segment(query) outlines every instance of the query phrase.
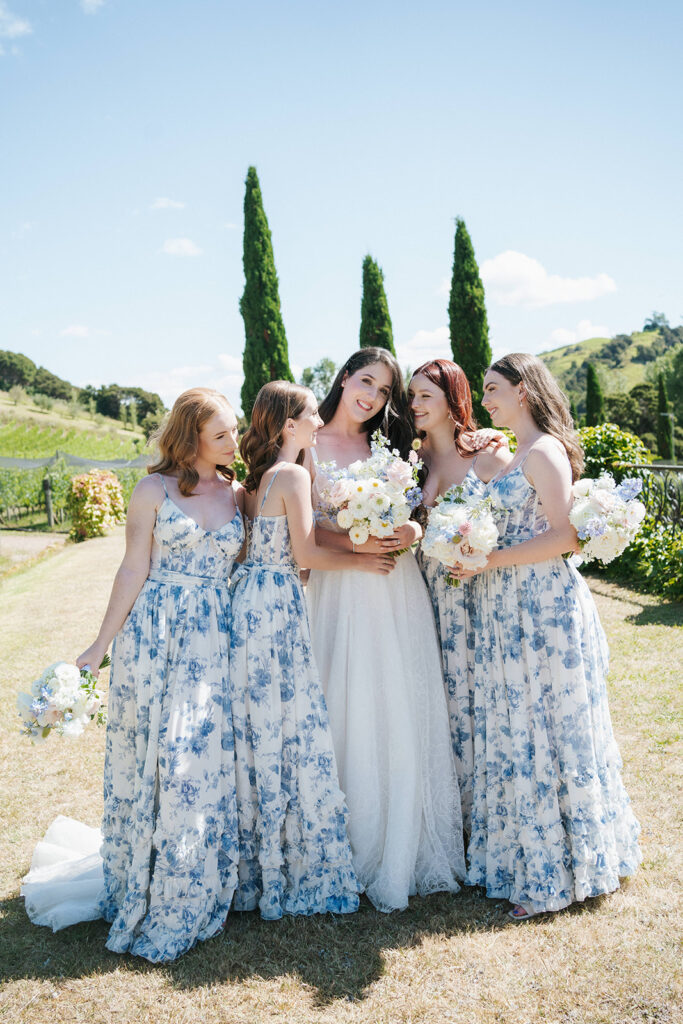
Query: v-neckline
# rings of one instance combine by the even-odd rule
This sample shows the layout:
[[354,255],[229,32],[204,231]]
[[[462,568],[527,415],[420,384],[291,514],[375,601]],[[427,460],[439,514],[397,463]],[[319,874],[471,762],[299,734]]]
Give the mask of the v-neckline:
[[220,527],[213,529],[206,529],[180,507],[170,495],[166,494],[165,499],[171,503],[182,515],[195,525],[197,529],[206,534],[210,535],[218,533],[232,525],[238,517],[242,518],[239,506],[235,502],[235,513],[232,518]]
[[[445,493],[455,487],[462,487],[464,484],[469,474],[474,471],[474,466],[470,465],[467,470],[467,471],[460,484],[452,484],[447,488]],[[430,509],[435,508],[438,503],[438,498],[444,496],[438,493],[435,497],[435,504],[425,505],[425,508]],[[475,478],[483,484],[485,483],[475,474]]]

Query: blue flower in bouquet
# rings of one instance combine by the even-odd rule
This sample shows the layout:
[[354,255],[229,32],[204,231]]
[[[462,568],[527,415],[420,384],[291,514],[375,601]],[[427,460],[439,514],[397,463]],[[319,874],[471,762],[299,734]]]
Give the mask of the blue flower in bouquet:
[[642,490],[642,480],[638,478],[626,478],[616,487],[615,492],[622,500],[629,501],[635,498]]
[[[94,720],[103,724],[106,720],[106,712],[93,674],[87,669],[79,670],[77,666],[59,662],[48,667],[32,685],[30,693],[20,693],[17,698],[17,708],[22,721],[22,733],[36,742],[46,739],[54,728],[59,735],[73,737],[80,735],[88,722]],[[104,667],[109,664],[108,655],[100,667]]]

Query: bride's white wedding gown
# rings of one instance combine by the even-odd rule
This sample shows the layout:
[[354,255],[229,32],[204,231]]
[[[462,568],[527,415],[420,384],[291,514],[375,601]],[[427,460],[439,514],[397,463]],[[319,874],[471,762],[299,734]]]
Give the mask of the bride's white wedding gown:
[[[460,797],[453,756],[439,644],[430,597],[412,551],[400,555],[393,573],[385,577],[358,571],[311,571],[307,591],[313,647],[326,698],[340,781],[349,809],[349,834],[357,876],[371,902],[382,912],[407,907],[409,895],[445,891],[457,892],[465,874]],[[319,466],[312,489],[318,525],[339,532],[334,511],[321,500],[319,485],[323,468]]]

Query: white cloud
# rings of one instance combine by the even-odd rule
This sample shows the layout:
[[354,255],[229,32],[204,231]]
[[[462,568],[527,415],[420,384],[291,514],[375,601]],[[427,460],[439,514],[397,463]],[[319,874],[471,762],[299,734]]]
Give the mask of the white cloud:
[[449,327],[444,326],[431,331],[425,330],[420,330],[407,342],[397,344],[396,348],[398,361],[403,368],[407,367],[413,370],[418,366],[434,358],[444,358],[452,360],[453,356],[450,341]]
[[169,408],[181,393],[191,387],[201,386],[213,388],[225,394],[239,415],[241,408],[241,398],[240,394],[243,377],[241,358],[220,354],[216,357],[216,364],[206,363],[180,366],[166,370],[152,371],[146,374],[138,374],[139,385],[160,395]]
[[228,222],[224,223],[223,227],[228,230],[237,230],[240,226],[236,223],[231,222]]
[[183,202],[174,200],[167,197],[157,197],[150,207],[151,210],[172,209],[185,209],[185,203]]
[[241,356],[235,356],[225,353],[220,353],[217,357],[218,363],[222,370],[232,374],[242,374],[243,370],[243,361]]
[[554,304],[583,302],[592,300],[617,290],[615,281],[604,272],[593,276],[572,278],[549,274],[539,261],[516,251],[508,250],[483,263],[480,272],[487,291],[487,297],[503,306],[521,306],[529,308],[538,308]]
[[[31,34],[33,30],[29,21],[14,14],[8,7],[4,0],[0,0],[0,40],[5,39],[14,39]],[[6,52],[0,41],[0,56]],[[16,48],[12,48],[13,53],[17,52]]]
[[553,331],[550,336],[550,342],[554,348],[577,343],[587,339],[596,337],[603,338],[610,338],[612,333],[607,325],[593,325],[590,320],[585,319],[580,321],[575,331],[563,328],[559,328]]
[[107,0],[80,0],[82,10],[87,14],[95,14],[104,4]]
[[160,252],[174,256],[197,256],[201,254],[202,250],[193,241],[188,238],[174,238],[165,240]]
[[66,336],[82,338],[90,336],[90,330],[87,326],[79,324],[72,324],[63,329],[59,332],[60,336]]

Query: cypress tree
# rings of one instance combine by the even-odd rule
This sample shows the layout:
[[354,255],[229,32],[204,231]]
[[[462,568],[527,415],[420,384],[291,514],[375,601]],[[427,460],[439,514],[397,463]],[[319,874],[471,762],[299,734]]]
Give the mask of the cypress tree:
[[362,275],[362,283],[363,289],[361,307],[360,347],[376,346],[389,350],[395,357],[392,326],[388,305],[383,283],[384,278],[382,270],[370,255],[366,255],[363,262]]
[[248,169],[244,203],[243,263],[245,278],[245,288],[239,304],[245,327],[245,346],[243,356],[244,379],[241,391],[242,408],[246,418],[250,419],[252,407],[259,389],[267,382],[278,379],[294,381],[288,360],[288,348],[281,310],[271,235],[263,205],[261,191],[256,169],[252,166]]
[[593,364],[588,363],[586,377],[586,426],[597,426],[605,422],[604,399],[602,391],[596,370]]
[[664,376],[660,371],[658,378],[657,429],[657,442],[658,454],[662,459],[673,462],[674,456],[673,424]]
[[570,401],[570,413],[572,417],[575,429],[578,429],[579,425],[579,417],[577,408],[573,397]]
[[490,418],[481,405],[484,374],[491,362],[491,350],[488,338],[488,326],[484,290],[470,237],[463,219],[457,217],[451,288],[448,308],[451,344],[454,360],[464,371],[470,384],[475,419],[483,426],[490,426]]

